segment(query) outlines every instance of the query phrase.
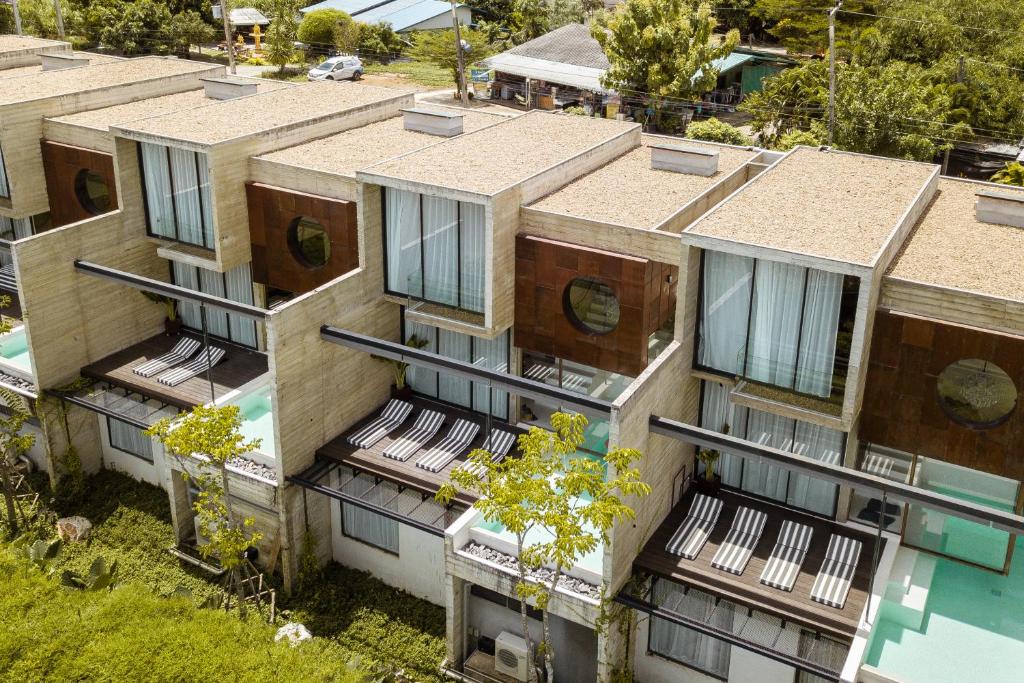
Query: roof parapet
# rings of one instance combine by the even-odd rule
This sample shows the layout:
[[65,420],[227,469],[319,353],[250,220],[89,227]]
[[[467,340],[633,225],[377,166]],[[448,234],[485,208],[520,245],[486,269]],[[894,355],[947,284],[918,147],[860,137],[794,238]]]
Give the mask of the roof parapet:
[[461,113],[438,111],[419,108],[402,109],[404,129],[434,135],[446,137],[453,137],[462,134],[464,129],[464,117]]
[[672,144],[656,144],[650,145],[651,153],[651,168],[708,177],[713,175],[718,171],[719,161],[719,153],[689,146]]
[[1006,225],[1020,228],[1024,228],[1024,193],[1006,193],[987,189],[976,192],[975,212],[977,220],[985,223]]

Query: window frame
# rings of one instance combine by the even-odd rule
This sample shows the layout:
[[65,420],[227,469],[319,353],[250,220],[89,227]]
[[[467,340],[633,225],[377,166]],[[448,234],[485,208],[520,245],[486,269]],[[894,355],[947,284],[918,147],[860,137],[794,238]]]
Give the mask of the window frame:
[[[173,217],[174,237],[158,234],[153,231],[151,213],[146,185],[145,166],[142,149],[142,142],[137,142],[136,146],[142,199],[144,210],[147,236],[160,240],[188,245],[212,251],[216,250],[214,225],[207,225],[206,218],[206,203],[200,189],[202,175],[198,155],[201,153],[185,148],[176,148],[182,151],[192,154],[196,170],[196,191],[198,200],[202,239],[202,245],[180,238],[181,232],[178,219],[177,204],[175,200],[173,167],[170,156],[172,146],[156,143],[148,143],[164,148],[167,171],[172,193],[170,203]],[[209,179],[209,167],[207,173]]]
[[141,460],[151,465],[155,465],[155,455],[152,451],[152,439],[149,440],[150,446],[150,453],[148,458],[144,455],[135,452],[114,444],[112,436],[113,432],[111,429],[111,421],[117,421],[130,427],[137,428],[126,422],[108,415],[106,418],[106,438],[107,444],[110,448],[119,452],[124,453]]
[[[682,629],[696,633],[702,637],[709,638],[725,644],[729,649],[729,662],[731,666],[733,645],[714,636],[698,632],[680,624],[676,624],[652,615],[649,620],[647,632],[647,655],[661,658],[720,681],[729,681],[728,666],[725,675],[710,671],[694,663],[684,661],[652,648],[652,634],[655,621],[664,622],[671,627]],[[714,599],[716,595],[707,591],[699,591],[709,595]]]

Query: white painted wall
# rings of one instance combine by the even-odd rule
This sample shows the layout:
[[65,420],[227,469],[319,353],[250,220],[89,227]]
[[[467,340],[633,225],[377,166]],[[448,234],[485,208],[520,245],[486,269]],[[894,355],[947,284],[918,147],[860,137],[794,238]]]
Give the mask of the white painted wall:
[[[402,31],[403,34],[418,30],[447,29],[452,29],[452,22],[450,10],[445,12],[425,21],[421,22]],[[471,8],[464,6],[460,6],[455,10],[461,24],[468,25],[472,20],[471,16],[472,12]]]
[[346,566],[369,572],[387,584],[438,605],[444,606],[444,588],[445,578],[443,537],[429,534],[404,524],[399,524],[399,552],[397,556],[360,541],[344,536],[342,530],[340,501],[331,500],[331,520],[332,550],[334,560]]
[[161,447],[155,441],[153,446],[154,462],[150,463],[141,458],[115,448],[111,447],[107,426],[107,420],[105,416],[96,414],[99,424],[103,467],[123,473],[135,479],[166,488],[167,473],[165,472],[164,455]]

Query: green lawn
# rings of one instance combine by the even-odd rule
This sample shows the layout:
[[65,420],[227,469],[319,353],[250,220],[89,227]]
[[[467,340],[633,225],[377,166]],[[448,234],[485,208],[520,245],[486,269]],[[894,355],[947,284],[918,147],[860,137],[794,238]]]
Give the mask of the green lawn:
[[455,83],[451,72],[428,62],[414,61],[396,61],[389,64],[381,64],[365,63],[364,68],[366,74],[395,74],[403,76],[418,84],[433,88],[454,87]]
[[[172,557],[165,549],[174,543],[167,492],[112,471],[102,471],[85,481],[86,496],[78,502],[52,501],[53,510],[61,516],[79,514],[91,520],[94,526],[90,541],[66,545],[54,565],[56,576],[66,568],[85,574],[97,555],[118,563],[119,589],[93,604],[87,598],[55,584],[48,586],[31,577],[17,589],[41,594],[47,609],[67,615],[81,609],[102,619],[111,618],[137,600],[143,610],[139,623],[109,632],[126,652],[145,648],[142,640],[160,619],[205,624],[209,617],[211,632],[228,633],[237,616],[223,624],[212,617],[216,612],[191,610],[190,606],[218,590],[214,578]],[[322,661],[334,662],[332,672],[344,671],[350,656],[405,672],[408,678],[425,683],[441,683],[438,667],[445,654],[445,622],[443,609],[392,588],[365,573],[331,563],[317,579],[308,581],[305,590],[292,596],[278,595],[279,625],[290,619],[304,623],[317,638],[308,662],[295,668],[297,673],[318,672]],[[69,643],[92,642],[98,637],[91,624],[76,624],[74,632],[58,638],[43,614],[29,614],[16,605],[31,601],[31,596],[0,596],[23,601],[9,606],[0,603],[0,614],[19,614],[24,626],[5,629],[9,632],[40,630],[31,637],[8,632],[11,643],[0,644],[0,660],[8,660],[8,652],[25,649],[24,656],[34,661],[36,650],[69,649],[60,666],[74,667],[96,664],[91,650],[78,659]],[[242,631],[225,639],[237,639],[252,651],[259,651],[268,632],[254,620]],[[130,670],[112,669],[99,675],[64,676],[49,668],[49,680],[137,680]],[[176,680],[230,680],[218,674],[188,671]],[[171,648],[188,646],[184,635],[177,636],[173,623],[164,624]],[[30,680],[20,676],[29,666],[8,677],[4,666],[23,666],[16,662],[0,663],[0,680]],[[192,602],[168,598],[180,585],[192,592]],[[301,680],[290,676],[276,676],[271,669],[264,669],[262,680]],[[292,667],[284,654],[266,665]],[[7,576],[11,561],[8,554],[0,558],[0,568]],[[123,666],[117,659],[121,650],[108,652],[112,665]],[[234,656],[234,645],[225,645],[225,662]],[[48,537],[52,528],[49,522],[35,536]],[[64,595],[68,601],[67,607],[53,607]],[[169,662],[149,662],[155,671]],[[144,635],[133,641],[132,629]],[[177,659],[188,659],[181,650]]]

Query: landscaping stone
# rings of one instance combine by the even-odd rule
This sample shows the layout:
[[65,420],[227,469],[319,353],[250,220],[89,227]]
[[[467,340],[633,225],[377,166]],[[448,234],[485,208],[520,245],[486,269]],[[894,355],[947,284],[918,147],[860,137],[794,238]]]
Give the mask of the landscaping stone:
[[80,541],[88,538],[91,532],[92,526],[91,522],[84,517],[78,516],[74,516],[58,519],[56,524],[58,536],[65,542],[71,542]]
[[294,646],[302,642],[313,638],[312,634],[303,624],[295,622],[290,622],[279,628],[274,639],[277,642],[287,639],[289,645]]
[[[472,555],[506,568],[514,572],[518,572],[517,559],[513,556],[501,552],[482,544],[471,542],[462,549]],[[576,578],[563,575],[559,581],[559,586],[564,589],[591,598],[600,599],[600,591],[598,587]],[[527,574],[529,577],[549,585],[554,575],[554,571],[546,568],[528,570]]]
[[276,473],[274,469],[255,462],[246,458],[232,458],[227,464],[244,471],[250,474],[274,481],[276,481]]

